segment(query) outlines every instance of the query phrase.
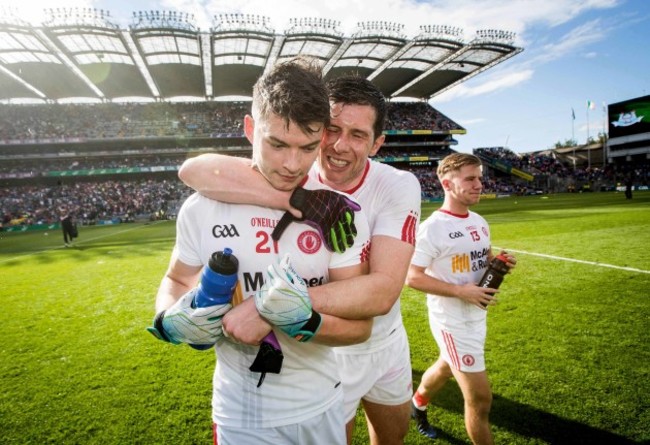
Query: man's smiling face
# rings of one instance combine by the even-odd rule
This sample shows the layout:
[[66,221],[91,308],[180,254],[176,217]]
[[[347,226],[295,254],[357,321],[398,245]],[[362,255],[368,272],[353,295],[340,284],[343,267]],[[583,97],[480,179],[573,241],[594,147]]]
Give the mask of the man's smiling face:
[[326,129],[324,141],[319,158],[320,173],[323,180],[329,186],[341,191],[349,190],[355,187],[361,179],[369,156],[376,154],[385,139],[383,135],[376,137],[373,130],[376,114],[373,107],[366,105],[333,103],[331,107],[331,123]]

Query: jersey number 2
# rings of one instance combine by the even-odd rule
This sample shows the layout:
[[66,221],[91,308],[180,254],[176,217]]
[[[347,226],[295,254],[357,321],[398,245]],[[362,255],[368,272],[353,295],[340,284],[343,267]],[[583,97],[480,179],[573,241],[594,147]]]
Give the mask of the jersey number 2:
[[264,231],[259,231],[256,233],[256,237],[258,240],[256,247],[256,253],[271,253],[278,254],[278,246],[277,242],[271,238],[270,234]]

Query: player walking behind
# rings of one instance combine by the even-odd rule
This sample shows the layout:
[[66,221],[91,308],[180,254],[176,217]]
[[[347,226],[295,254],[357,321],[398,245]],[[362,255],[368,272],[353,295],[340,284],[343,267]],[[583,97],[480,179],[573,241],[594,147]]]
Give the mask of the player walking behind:
[[[482,165],[479,158],[471,154],[455,153],[444,158],[437,167],[437,174],[445,193],[443,206],[432,213],[421,225],[418,232],[416,246],[406,280],[408,286],[427,293],[427,302],[430,327],[440,351],[440,357],[423,375],[419,386],[412,399],[412,414],[422,435],[435,438],[435,432],[428,422],[426,408],[430,400],[452,376],[456,379],[464,398],[465,427],[473,444],[493,444],[488,418],[492,400],[492,394],[485,367],[484,348],[486,333],[486,305],[496,304],[495,289],[483,288],[477,285],[492,257],[489,227],[484,218],[468,209],[478,203],[482,189]],[[516,260],[512,255],[506,254],[509,268],[515,267]]]

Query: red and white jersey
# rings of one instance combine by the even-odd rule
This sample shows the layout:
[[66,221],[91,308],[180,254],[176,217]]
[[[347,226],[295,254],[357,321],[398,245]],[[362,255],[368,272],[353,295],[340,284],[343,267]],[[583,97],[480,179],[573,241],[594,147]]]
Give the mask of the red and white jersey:
[[[262,286],[268,265],[289,253],[292,265],[310,287],[329,282],[329,269],[353,266],[368,260],[369,230],[364,214],[357,211],[355,218],[358,234],[354,245],[341,255],[328,251],[316,230],[303,223],[291,223],[278,242],[273,241],[271,234],[284,211],[248,205],[229,204],[211,200],[195,193],[183,205],[178,215],[176,248],[181,262],[194,266],[205,266],[213,252],[230,247],[239,261],[239,286],[244,298],[250,298]],[[262,385],[257,387],[260,374],[249,371],[258,351],[258,347],[238,344],[222,338],[216,345],[217,364],[213,384],[213,420],[220,425],[243,428],[250,427],[259,428],[274,427],[301,422],[325,411],[341,399],[340,379],[332,348],[312,342],[302,343],[290,338],[279,329],[274,329],[285,357],[280,374],[268,373]],[[309,179],[303,187],[307,189],[327,188]]]
[[[441,281],[459,285],[470,283],[478,283],[488,265],[488,256],[491,245],[489,227],[485,219],[471,210],[467,215],[457,215],[437,209],[421,225],[418,232],[415,251],[411,261],[413,265],[425,267],[425,273]],[[487,312],[458,298],[427,294],[428,306],[433,313],[443,321],[448,317],[457,320],[476,320],[485,319]]]
[[[385,164],[369,160],[362,179],[358,186],[345,192],[356,198],[369,222],[371,237],[379,235],[388,236],[413,245],[415,240],[420,218],[421,198],[421,190],[419,181],[412,173],[394,168]],[[399,297],[388,314],[374,318],[372,336],[365,342],[360,344],[336,348],[336,353],[365,353],[375,351],[391,341],[389,335],[402,324]],[[309,174],[314,178],[319,178],[317,167],[313,167]]]

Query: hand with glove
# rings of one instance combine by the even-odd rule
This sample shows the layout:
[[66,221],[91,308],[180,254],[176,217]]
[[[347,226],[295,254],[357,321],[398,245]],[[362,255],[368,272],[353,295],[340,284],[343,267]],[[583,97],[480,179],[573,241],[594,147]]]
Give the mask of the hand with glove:
[[293,192],[290,198],[290,205],[302,212],[302,218],[298,219],[289,212],[285,213],[271,235],[275,241],[279,240],[286,227],[293,221],[303,221],[318,231],[326,246],[331,251],[341,253],[353,245],[357,232],[354,222],[355,212],[361,209],[360,205],[340,193],[326,189],[308,190],[298,187]]
[[193,307],[193,300],[199,288],[194,288],[183,296],[172,306],[166,310],[160,312],[155,316],[152,327],[146,329],[159,339],[173,344],[186,343],[199,350],[211,348],[223,334],[222,329],[222,318],[233,306],[229,303],[204,307]]
[[279,263],[272,264],[268,267],[266,280],[261,289],[255,293],[255,304],[259,314],[269,322],[280,329],[288,335],[302,342],[309,341],[319,330],[321,323],[321,317],[319,313],[313,310],[307,287],[304,281],[295,271],[291,265],[287,253]]

